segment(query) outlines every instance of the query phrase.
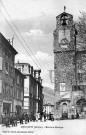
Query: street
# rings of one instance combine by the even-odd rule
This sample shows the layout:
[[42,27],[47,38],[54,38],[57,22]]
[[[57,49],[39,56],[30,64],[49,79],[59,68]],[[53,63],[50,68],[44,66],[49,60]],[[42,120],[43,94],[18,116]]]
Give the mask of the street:
[[6,128],[6,126],[4,126],[0,125],[0,135],[13,135],[11,134],[18,135],[26,135],[30,134],[37,135],[86,135],[86,119],[79,119],[77,120],[63,120],[53,121],[39,122],[41,121],[35,122],[30,122],[26,124],[25,123],[20,125],[20,124],[19,122],[16,128],[16,126],[14,127],[11,126]]

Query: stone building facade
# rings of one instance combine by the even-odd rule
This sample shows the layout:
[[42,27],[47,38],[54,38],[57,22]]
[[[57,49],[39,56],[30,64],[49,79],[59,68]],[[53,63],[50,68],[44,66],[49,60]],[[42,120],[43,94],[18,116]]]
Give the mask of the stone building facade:
[[23,98],[21,101],[20,97],[17,98],[15,93],[16,88],[20,91],[21,88],[21,91],[24,91],[24,87],[20,88],[20,83],[19,81],[19,86],[17,86],[16,79],[15,80],[16,75],[22,76],[21,77],[22,83],[24,80],[24,75],[23,75],[15,70],[18,70],[16,69],[15,68],[15,56],[17,53],[17,52],[6,38],[0,33],[0,121],[1,119],[1,115],[4,114],[9,114],[11,112],[16,112],[16,105],[19,105],[19,103],[21,104],[21,108],[22,108]]
[[[55,101],[54,109],[55,117],[57,118],[61,118],[63,113],[67,113],[68,117],[72,117],[71,116],[73,112],[76,116],[76,112],[80,113],[85,110],[86,104],[86,64],[86,53],[85,49],[83,50],[81,46],[78,45],[80,41],[78,41],[79,39],[77,34],[76,36],[76,30],[73,23],[73,16],[68,13],[64,12],[56,17],[56,28],[54,31],[54,46],[53,44],[54,50],[54,76],[55,74],[54,83]],[[82,104],[84,105],[81,105]]]
[[37,112],[41,113],[43,110],[43,97],[42,88],[43,90],[42,84],[42,80],[40,76],[41,70],[35,70],[32,68],[34,67],[27,63],[21,63],[19,62],[15,64],[15,67],[22,72],[22,75],[23,73],[26,77],[24,83],[24,111],[25,111],[30,114],[34,114],[34,116]]
[[14,87],[15,89],[14,93],[13,106],[13,112],[15,112],[19,115],[23,109],[24,103],[24,81],[25,77],[19,70],[15,68],[15,80]]
[[9,40],[6,40],[4,36],[0,33],[0,116],[3,113],[8,113],[13,111],[13,98],[14,88],[15,72],[14,64],[15,56],[17,53],[17,52],[8,41]]

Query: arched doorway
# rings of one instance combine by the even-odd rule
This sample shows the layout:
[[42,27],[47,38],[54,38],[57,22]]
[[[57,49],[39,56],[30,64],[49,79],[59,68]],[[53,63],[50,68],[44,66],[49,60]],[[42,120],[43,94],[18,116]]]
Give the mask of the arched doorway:
[[67,113],[68,112],[67,103],[63,103],[62,106],[62,113]]
[[78,113],[84,112],[84,108],[86,107],[86,99],[82,98],[80,100],[79,98],[76,102],[76,109]]
[[68,107],[67,103],[63,103],[62,106],[62,118],[64,119],[68,119]]
[[66,98],[65,99],[61,99],[59,102],[59,104],[60,108],[59,108],[61,112],[60,113],[60,118],[64,119],[68,119],[70,111],[70,100]]
[[62,106],[62,110],[63,114],[65,112],[67,112],[67,103],[63,103]]

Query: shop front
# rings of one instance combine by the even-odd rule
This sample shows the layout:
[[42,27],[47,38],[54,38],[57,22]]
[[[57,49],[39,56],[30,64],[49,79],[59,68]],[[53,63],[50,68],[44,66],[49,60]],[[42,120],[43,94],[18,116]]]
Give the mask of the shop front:
[[21,106],[20,105],[16,105],[16,111],[17,115],[20,115],[21,111]]
[[12,103],[10,102],[3,102],[3,112],[5,115],[10,113],[12,110]]
[[21,113],[22,109],[22,102],[18,101],[19,100],[14,100],[13,107],[13,112],[15,112],[19,115]]

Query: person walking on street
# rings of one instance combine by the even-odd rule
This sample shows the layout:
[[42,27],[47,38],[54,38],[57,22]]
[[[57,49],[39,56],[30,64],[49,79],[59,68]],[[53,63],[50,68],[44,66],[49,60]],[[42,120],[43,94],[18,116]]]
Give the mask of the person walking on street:
[[14,118],[14,126],[17,126],[17,115],[15,113]]
[[25,113],[25,124],[27,124],[28,120],[28,115],[29,114]]
[[44,121],[46,121],[46,113],[44,111]]
[[9,121],[10,123],[9,119],[10,120],[8,113],[5,117],[5,123],[6,127],[9,127]]
[[14,120],[13,116],[14,115],[10,116],[10,123],[13,127],[14,125]]

